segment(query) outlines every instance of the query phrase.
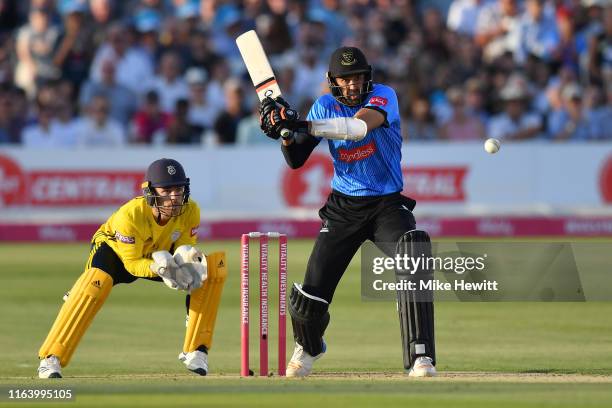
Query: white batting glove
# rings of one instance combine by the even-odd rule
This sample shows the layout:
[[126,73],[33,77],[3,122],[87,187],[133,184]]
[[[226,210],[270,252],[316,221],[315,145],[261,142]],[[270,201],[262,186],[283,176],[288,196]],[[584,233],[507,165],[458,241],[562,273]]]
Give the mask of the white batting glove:
[[161,277],[165,284],[172,289],[179,290],[188,290],[188,288],[192,282],[191,277],[181,271],[181,269],[177,264],[171,254],[167,251],[157,251],[152,254],[153,264],[151,264],[151,270]]
[[179,265],[181,272],[189,275],[185,279],[190,281],[190,284],[187,290],[191,290],[196,289],[202,286],[207,277],[207,263],[206,258],[200,250],[190,245],[182,245],[176,249],[174,256],[174,260],[177,265]]

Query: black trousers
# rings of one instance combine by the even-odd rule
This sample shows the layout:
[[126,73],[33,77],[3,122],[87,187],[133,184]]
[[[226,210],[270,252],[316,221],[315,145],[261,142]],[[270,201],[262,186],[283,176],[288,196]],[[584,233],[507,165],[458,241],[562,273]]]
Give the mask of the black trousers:
[[[86,268],[94,267],[102,270],[109,274],[113,279],[113,286],[120,284],[128,284],[140,279],[144,279],[153,281],[162,282],[161,277],[138,277],[131,274],[127,271],[122,261],[112,248],[104,242],[92,243],[91,246],[90,257]],[[188,294],[185,301],[187,313],[189,313],[190,294]]]
[[91,250],[87,268],[94,267],[102,270],[109,274],[113,279],[113,286],[122,283],[128,284],[133,282],[140,278],[155,281],[162,281],[161,277],[143,277],[143,278],[132,275],[126,270],[122,261],[112,248],[104,242],[91,244]]
[[415,206],[415,201],[398,193],[375,197],[352,197],[333,191],[319,214],[322,221],[322,226],[309,259],[303,285],[304,292],[322,298],[331,303],[336,288],[349,263],[364,241],[369,240],[373,242],[389,256],[395,256],[395,244],[405,232],[415,229],[415,221],[412,211]]

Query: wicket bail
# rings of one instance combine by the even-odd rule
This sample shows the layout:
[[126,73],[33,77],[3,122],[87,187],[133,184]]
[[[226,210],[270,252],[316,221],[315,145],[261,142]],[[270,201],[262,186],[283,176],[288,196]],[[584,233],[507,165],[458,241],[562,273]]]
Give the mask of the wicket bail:
[[260,291],[260,313],[259,326],[260,356],[260,376],[268,376],[268,261],[268,238],[277,238],[279,246],[279,272],[278,345],[278,376],[285,376],[286,368],[286,302],[287,280],[287,235],[276,232],[261,233],[257,231],[242,235],[241,242],[241,366],[240,376],[250,376],[249,361],[249,258],[250,238],[259,239],[259,247],[260,251],[259,264],[260,277],[259,281]]

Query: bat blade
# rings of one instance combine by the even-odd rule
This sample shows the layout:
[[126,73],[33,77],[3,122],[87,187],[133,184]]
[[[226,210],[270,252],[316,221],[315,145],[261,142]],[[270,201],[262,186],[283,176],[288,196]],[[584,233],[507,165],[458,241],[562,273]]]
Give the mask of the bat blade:
[[281,96],[281,91],[276,80],[276,78],[260,41],[255,31],[251,30],[242,34],[236,38],[236,43],[239,49],[260,101],[268,96],[274,98]]

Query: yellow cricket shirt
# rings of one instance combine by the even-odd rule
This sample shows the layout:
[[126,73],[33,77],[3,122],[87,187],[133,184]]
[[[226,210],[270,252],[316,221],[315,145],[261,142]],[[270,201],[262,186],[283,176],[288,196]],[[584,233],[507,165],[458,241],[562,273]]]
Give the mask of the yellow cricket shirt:
[[152,262],[151,256],[153,252],[164,250],[172,252],[181,245],[195,245],[197,238],[197,231],[200,221],[200,209],[196,202],[189,199],[183,214],[171,218],[165,226],[158,225],[150,207],[144,197],[136,197],[125,204],[112,214],[106,222],[102,224],[92,238],[93,243],[106,242],[122,260],[127,271],[137,277],[153,277],[158,276],[149,269]]

